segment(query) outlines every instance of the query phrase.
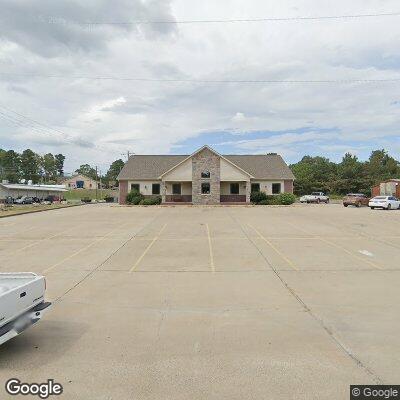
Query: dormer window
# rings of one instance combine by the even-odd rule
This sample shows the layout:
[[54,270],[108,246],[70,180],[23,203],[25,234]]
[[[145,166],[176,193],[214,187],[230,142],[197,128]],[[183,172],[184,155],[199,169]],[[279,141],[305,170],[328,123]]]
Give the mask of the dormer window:
[[201,178],[205,179],[209,179],[210,177],[210,172],[206,170],[207,171],[203,171],[201,174]]

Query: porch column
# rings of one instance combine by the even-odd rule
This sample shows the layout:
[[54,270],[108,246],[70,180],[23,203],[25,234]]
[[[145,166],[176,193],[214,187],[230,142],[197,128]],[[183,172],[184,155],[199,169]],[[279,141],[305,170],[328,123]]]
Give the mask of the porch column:
[[246,181],[246,203],[250,203],[251,186],[251,182],[250,181]]
[[162,181],[161,184],[161,189],[162,203],[165,203],[166,201],[166,186],[165,181]]

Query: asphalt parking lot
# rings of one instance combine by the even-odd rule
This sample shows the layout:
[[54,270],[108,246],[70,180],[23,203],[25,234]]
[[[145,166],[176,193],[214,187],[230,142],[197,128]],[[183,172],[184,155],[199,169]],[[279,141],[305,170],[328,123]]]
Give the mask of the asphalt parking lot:
[[[349,384],[400,383],[400,211],[372,211],[367,208],[348,208],[333,205],[298,205],[290,207],[127,207],[93,205],[0,219],[0,267],[2,272],[29,271],[47,275],[48,298],[54,302],[53,307],[41,322],[0,348],[0,379],[4,382],[12,376],[27,382],[42,382],[52,378],[63,385],[66,399],[319,399],[349,399]],[[4,392],[0,384],[0,398],[7,398]]]

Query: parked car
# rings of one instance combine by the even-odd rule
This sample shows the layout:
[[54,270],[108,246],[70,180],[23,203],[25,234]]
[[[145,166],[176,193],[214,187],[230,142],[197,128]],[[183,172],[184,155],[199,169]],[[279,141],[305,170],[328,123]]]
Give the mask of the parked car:
[[7,205],[11,205],[14,204],[14,198],[13,200],[12,196],[6,196],[4,203]]
[[43,199],[43,202],[46,204],[51,204],[56,201],[57,201],[57,200],[56,196],[53,195],[49,195]]
[[376,196],[370,200],[368,205],[371,209],[380,208],[388,210],[393,209],[400,209],[400,200],[392,196]]
[[352,205],[357,207],[364,206],[362,205],[368,206],[370,200],[366,195],[358,193],[348,193],[343,199],[343,203],[344,207],[349,207],[347,206]]
[[37,198],[39,197],[34,197],[32,199],[34,204],[35,203],[41,203],[41,199]]
[[17,204],[32,204],[33,202],[33,198],[28,196],[22,196],[22,197],[15,200],[14,203]]
[[325,204],[329,203],[329,197],[322,192],[312,192],[311,195],[306,195],[301,197],[300,200],[301,203],[318,203],[318,204],[322,202],[327,203]]
[[8,340],[20,334],[26,329],[40,320],[45,310],[47,310],[52,303],[43,301],[46,289],[46,282],[44,276],[40,276],[33,273],[0,273],[0,345]]

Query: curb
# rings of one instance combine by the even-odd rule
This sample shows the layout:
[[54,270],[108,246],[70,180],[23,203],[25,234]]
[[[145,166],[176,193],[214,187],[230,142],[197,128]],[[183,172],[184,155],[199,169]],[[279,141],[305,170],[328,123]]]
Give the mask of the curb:
[[20,213],[16,214],[4,215],[0,215],[0,219],[5,218],[13,217],[21,215],[43,212],[48,211],[52,211],[66,208],[70,208],[79,206],[83,206],[85,204],[73,204],[75,205],[70,205],[52,208],[36,210],[23,211]]

